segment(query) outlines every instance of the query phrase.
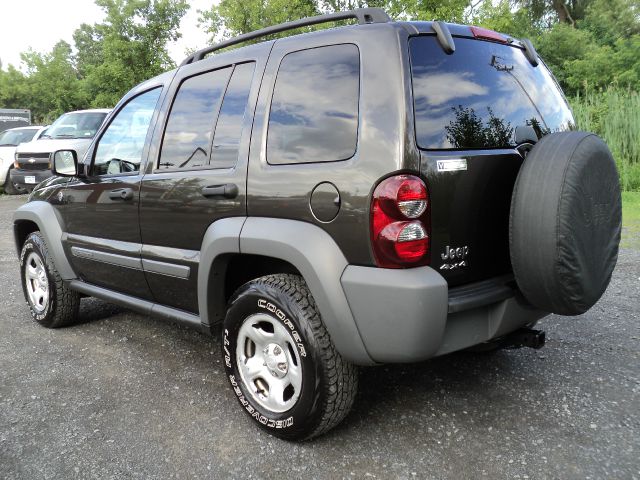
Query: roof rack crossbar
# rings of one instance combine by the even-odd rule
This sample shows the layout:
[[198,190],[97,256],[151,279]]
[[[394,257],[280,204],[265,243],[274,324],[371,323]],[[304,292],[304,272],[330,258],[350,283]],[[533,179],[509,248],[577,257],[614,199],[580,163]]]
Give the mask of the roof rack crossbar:
[[268,27],[252,32],[244,34],[197,51],[185,59],[180,66],[186,65],[203,59],[206,55],[218,50],[250,40],[285,31],[313,25],[335,21],[351,19],[356,19],[360,25],[365,24],[390,22],[392,20],[383,9],[377,8],[361,8],[348,11],[332,13],[305,18]]

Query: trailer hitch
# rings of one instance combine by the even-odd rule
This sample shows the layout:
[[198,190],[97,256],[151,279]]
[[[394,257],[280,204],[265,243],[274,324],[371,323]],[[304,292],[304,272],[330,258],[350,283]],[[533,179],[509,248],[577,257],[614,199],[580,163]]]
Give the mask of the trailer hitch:
[[535,349],[540,349],[545,345],[546,335],[544,331],[527,328],[521,328],[504,337],[501,341],[503,348],[514,348],[527,347]]

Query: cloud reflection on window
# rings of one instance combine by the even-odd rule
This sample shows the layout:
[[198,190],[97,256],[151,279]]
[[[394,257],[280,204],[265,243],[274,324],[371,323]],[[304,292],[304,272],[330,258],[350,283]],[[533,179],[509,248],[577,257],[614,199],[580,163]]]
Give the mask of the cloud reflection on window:
[[189,168],[207,166],[209,159],[212,133],[219,104],[231,72],[231,68],[226,68],[188,78],[181,85],[172,107],[165,132],[159,163],[160,168]]
[[531,125],[541,133],[563,130],[571,127],[573,120],[567,104],[544,65],[533,67],[519,48],[490,42],[460,38],[456,39],[456,51],[451,55],[446,55],[433,36],[423,36],[411,40],[410,45],[417,143],[422,148],[432,149],[451,148],[484,148],[513,146],[513,133],[516,126]]
[[344,44],[305,50],[288,54],[281,63],[272,100],[268,131],[267,156],[269,164],[305,163],[344,160],[354,155],[357,142],[359,78],[360,65],[358,48],[354,45]]

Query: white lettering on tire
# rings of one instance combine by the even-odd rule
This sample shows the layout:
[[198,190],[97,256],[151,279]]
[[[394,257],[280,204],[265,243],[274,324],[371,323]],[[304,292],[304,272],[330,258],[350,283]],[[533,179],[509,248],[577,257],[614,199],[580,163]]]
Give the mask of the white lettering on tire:
[[[252,406],[246,399],[237,383],[234,375],[229,375],[229,379],[234,391],[236,394],[241,404],[253,418],[262,424],[270,428],[281,429],[293,426],[293,415],[283,420],[276,420],[270,419],[263,415]],[[225,330],[225,341],[227,332]]]
[[306,357],[306,351],[299,333],[295,330],[295,326],[286,315],[283,311],[273,304],[263,299],[258,299],[258,307],[265,309],[276,316],[283,324],[291,330],[291,334],[295,342],[301,357]]

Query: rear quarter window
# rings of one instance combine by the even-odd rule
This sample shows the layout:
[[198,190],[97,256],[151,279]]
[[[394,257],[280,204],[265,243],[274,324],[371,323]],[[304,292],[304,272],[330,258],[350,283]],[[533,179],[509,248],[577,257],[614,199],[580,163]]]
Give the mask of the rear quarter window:
[[355,154],[357,142],[360,64],[358,48],[352,44],[341,44],[298,51],[286,55],[281,62],[274,89],[268,125],[267,160],[269,164],[288,164],[339,161],[350,158]]
[[446,54],[433,36],[421,36],[410,39],[410,50],[417,145],[424,149],[455,149],[509,147],[514,146],[514,133],[517,126],[532,125],[539,135],[572,128],[574,121],[567,103],[548,70],[543,64],[533,67],[519,48],[491,42],[456,37],[456,51],[450,55]]

